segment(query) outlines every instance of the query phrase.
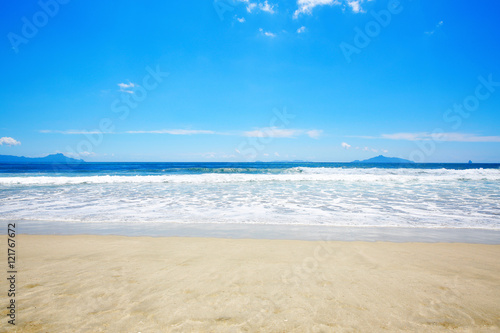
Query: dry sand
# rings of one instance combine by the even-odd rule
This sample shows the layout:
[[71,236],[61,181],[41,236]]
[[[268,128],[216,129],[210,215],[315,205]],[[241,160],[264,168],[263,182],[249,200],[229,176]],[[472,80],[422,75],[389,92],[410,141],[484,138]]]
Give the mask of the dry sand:
[[[280,240],[241,240],[194,238],[161,238],[106,236],[39,236],[17,235],[18,262],[17,287],[17,326],[7,325],[6,309],[3,305],[0,331],[37,332],[324,332],[429,331],[485,332],[500,331],[500,245],[451,244],[286,241]],[[7,304],[7,280],[2,278],[0,286],[1,304]],[[0,248],[7,249],[6,236],[0,236]]]

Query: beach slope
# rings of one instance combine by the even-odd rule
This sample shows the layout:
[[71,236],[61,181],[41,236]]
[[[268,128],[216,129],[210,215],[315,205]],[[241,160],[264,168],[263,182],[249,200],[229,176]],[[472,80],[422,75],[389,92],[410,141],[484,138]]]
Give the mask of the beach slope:
[[[441,243],[338,242],[159,237],[17,235],[16,242],[18,275],[16,282],[17,326],[7,324],[7,280],[2,278],[0,298],[3,310],[0,331],[35,332],[258,332],[367,332],[408,330],[425,332],[458,331],[491,332],[500,330],[500,245]],[[0,248],[7,249],[7,236],[0,236]]]

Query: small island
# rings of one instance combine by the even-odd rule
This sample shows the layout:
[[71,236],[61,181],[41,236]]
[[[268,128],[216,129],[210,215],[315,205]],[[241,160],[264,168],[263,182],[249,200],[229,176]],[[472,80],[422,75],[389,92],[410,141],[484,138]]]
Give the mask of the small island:
[[47,156],[43,157],[33,158],[21,156],[4,155],[0,155],[0,163],[20,164],[25,163],[73,163],[71,164],[80,163],[84,163],[85,161],[81,159],[76,159],[68,157],[61,153],[51,154]]
[[386,157],[382,155],[380,155],[369,159],[363,160],[362,161],[356,160],[350,163],[391,163],[396,164],[394,163],[401,164],[414,164],[415,162],[413,161],[395,157]]

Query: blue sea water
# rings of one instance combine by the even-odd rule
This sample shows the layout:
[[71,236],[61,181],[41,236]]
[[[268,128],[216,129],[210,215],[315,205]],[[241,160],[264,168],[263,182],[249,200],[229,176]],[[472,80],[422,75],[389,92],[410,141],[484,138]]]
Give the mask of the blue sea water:
[[373,164],[286,162],[256,163],[92,163],[70,164],[0,164],[0,220],[81,222],[90,223],[125,223],[136,224],[154,222],[249,224],[306,225],[373,227],[473,228],[500,229],[500,164]]

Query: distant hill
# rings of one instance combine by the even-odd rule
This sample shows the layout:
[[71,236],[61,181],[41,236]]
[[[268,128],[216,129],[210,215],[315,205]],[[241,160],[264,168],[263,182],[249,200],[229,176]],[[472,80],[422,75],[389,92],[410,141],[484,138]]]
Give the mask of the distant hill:
[[51,154],[47,156],[43,157],[35,158],[31,158],[22,156],[0,155],[0,163],[82,163],[86,161],[80,159],[76,159],[68,157],[61,153]]
[[416,163],[414,162],[409,160],[393,157],[386,157],[382,155],[380,155],[369,159],[363,160],[362,161],[356,160],[350,163],[397,163],[401,164],[410,163]]

